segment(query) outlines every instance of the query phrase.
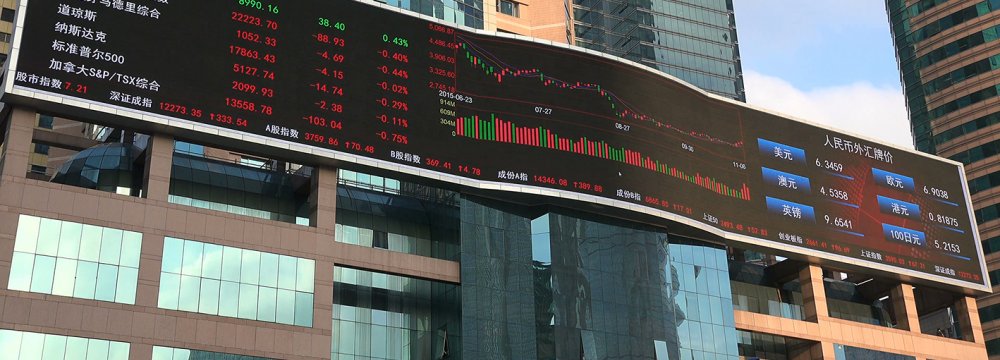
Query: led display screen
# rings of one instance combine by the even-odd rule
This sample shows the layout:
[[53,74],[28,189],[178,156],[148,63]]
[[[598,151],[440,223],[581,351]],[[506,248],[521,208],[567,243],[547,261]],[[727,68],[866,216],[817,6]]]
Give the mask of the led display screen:
[[862,261],[884,269],[903,269],[929,279],[988,290],[960,165],[760,111],[711,96],[647,68],[583,50],[459,29],[369,4],[345,0],[133,0],[29,0],[22,8],[5,101],[17,102],[40,94],[218,127],[435,172],[491,184],[501,183],[587,195],[621,207],[640,205],[708,229],[722,230],[732,239],[756,239],[788,249],[808,249],[835,261]]

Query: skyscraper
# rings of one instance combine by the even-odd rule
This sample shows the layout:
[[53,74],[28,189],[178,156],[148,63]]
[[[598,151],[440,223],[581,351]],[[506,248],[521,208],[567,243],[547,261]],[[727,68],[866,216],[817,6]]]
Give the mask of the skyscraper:
[[658,0],[636,1],[600,0],[573,1],[572,8],[572,44],[608,53],[641,63],[677,77],[709,92],[741,101],[745,101],[732,0],[688,0],[680,1]]
[[[915,144],[918,150],[939,155],[964,163],[975,212],[990,270],[991,284],[997,286],[1000,275],[998,263],[1000,246],[1000,200],[996,195],[1000,184],[1000,139],[997,134],[1000,129],[1000,43],[1000,1],[963,0],[959,1],[929,0],[911,1],[887,0],[886,4]],[[995,294],[979,298],[980,314],[989,354],[994,360],[1000,357],[1000,297]]]
[[732,0],[655,0],[641,1],[597,0],[555,1],[472,0],[436,2],[401,2],[397,0],[386,4],[415,11],[444,20],[481,29],[515,33],[567,43],[607,53],[643,64],[679,78],[712,93],[741,101],[745,101]]

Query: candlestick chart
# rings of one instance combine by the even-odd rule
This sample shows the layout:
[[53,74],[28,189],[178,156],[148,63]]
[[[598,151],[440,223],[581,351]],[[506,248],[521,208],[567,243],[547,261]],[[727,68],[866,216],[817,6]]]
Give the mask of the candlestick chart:
[[[556,61],[545,64],[534,61],[539,58],[515,53],[499,54],[497,48],[503,48],[503,41],[478,39],[468,35],[457,35],[455,39],[458,81],[456,89],[476,99],[475,104],[459,104],[461,115],[455,118],[454,135],[467,139],[521,147],[520,151],[553,151],[628,165],[628,169],[645,170],[662,176],[659,181],[679,180],[678,186],[693,186],[692,191],[706,191],[734,199],[751,201],[751,191],[744,174],[732,166],[733,162],[745,162],[744,142],[739,131],[738,113],[718,114],[712,119],[704,117],[701,124],[682,118],[686,115],[667,106],[645,106],[655,103],[655,84],[623,83],[612,76],[603,76],[598,63],[590,69],[579,65],[569,70],[559,60],[573,62],[573,56],[555,57]],[[652,83],[657,75],[644,74]],[[671,120],[675,117],[681,118],[682,126]]]

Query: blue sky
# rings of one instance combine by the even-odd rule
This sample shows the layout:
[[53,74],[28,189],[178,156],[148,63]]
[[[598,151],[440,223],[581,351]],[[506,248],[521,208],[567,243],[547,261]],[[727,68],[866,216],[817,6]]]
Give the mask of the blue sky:
[[739,44],[748,100],[752,104],[812,121],[822,123],[904,147],[912,148],[899,76],[883,0],[802,1],[798,0],[734,0]]

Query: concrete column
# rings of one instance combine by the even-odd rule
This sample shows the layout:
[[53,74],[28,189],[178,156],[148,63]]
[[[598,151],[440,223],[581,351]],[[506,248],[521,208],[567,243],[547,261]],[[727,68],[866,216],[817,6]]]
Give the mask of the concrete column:
[[140,262],[135,301],[135,306],[154,308],[158,306],[159,287],[160,283],[162,264],[164,243],[165,239],[163,235],[151,234],[147,233],[143,234],[142,243],[140,254]]
[[955,306],[955,315],[960,326],[960,331],[965,341],[972,341],[978,344],[983,344],[985,343],[982,325],[981,325],[976,298],[965,296],[956,301]]
[[152,351],[153,345],[138,343],[131,343],[130,346],[129,356],[129,360],[139,360],[148,359],[152,358]]
[[894,315],[897,323],[897,328],[917,333],[921,332],[919,320],[919,316],[917,312],[915,299],[912,285],[906,284],[900,284],[890,291],[890,298],[892,302]]
[[30,151],[34,128],[37,120],[37,115],[34,110],[21,107],[16,107],[12,109],[9,120],[7,122],[2,148],[3,152],[0,160],[2,175],[4,176],[25,177],[28,170]]
[[168,200],[174,145],[174,140],[172,136],[163,134],[154,134],[151,138],[148,146],[146,160],[146,168],[144,171],[144,189],[145,197],[149,199],[164,201]]
[[827,317],[829,316],[822,274],[822,268],[814,265],[808,265],[799,272],[799,279],[803,296],[804,320],[808,321],[815,322],[821,317]]
[[310,225],[318,228],[332,231],[335,229],[336,217],[336,208],[338,177],[338,169],[321,166],[314,169],[312,176],[312,194],[310,195],[309,202],[314,205],[310,217]]
[[793,354],[789,354],[791,360],[836,360],[833,342],[819,342],[809,347],[807,351],[803,351]]

